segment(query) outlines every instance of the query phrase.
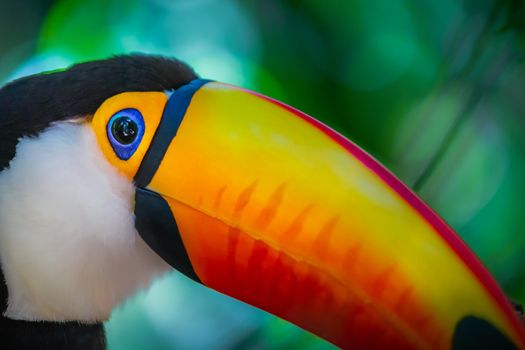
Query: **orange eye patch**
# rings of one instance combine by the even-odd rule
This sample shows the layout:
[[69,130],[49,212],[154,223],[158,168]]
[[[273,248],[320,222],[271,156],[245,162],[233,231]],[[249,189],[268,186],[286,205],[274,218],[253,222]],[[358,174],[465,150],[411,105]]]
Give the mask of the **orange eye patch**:
[[[162,117],[162,114],[168,98],[164,92],[126,92],[114,96],[106,100],[95,113],[91,122],[91,126],[94,131],[101,149],[103,153],[110,163],[116,167],[129,178],[133,179],[151,142]],[[144,126],[140,141],[133,153],[126,159],[122,159],[116,151],[112,144],[108,135],[108,122],[119,112],[131,109],[139,111],[143,118]]]

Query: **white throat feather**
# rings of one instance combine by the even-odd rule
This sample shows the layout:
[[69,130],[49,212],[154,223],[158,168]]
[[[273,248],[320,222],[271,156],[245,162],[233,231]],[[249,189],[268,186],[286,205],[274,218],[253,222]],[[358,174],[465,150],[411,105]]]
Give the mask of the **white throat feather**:
[[138,289],[148,286],[154,277],[168,270],[169,266],[145,244],[134,227],[134,187],[132,182],[110,165],[100,151],[92,131],[86,124],[65,122],[52,125],[37,137],[22,138],[17,146],[16,155],[9,167],[0,173],[0,258],[8,289],[8,305],[5,315],[12,319],[59,321],[73,320],[87,323],[107,320],[112,309]]

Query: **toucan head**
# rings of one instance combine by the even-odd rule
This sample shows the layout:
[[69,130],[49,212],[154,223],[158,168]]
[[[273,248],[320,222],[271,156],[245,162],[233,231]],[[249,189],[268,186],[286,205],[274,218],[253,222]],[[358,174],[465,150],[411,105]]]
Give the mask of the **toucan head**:
[[7,288],[4,317],[25,320],[99,322],[108,318],[112,309],[137,290],[150,284],[153,278],[173,269],[204,285],[288,320],[344,348],[365,349],[460,349],[477,344],[502,349],[525,349],[525,330],[497,283],[451,228],[401,182],[359,147],[323,124],[293,108],[263,95],[227,84],[201,79],[186,65],[176,60],[144,55],[132,55],[79,64],[65,70],[26,77],[5,85],[0,91],[0,260]]

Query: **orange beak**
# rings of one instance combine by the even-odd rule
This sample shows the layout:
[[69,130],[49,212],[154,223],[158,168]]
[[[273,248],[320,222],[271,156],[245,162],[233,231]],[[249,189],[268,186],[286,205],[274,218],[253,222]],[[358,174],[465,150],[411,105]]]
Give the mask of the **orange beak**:
[[[498,348],[525,348],[525,330],[497,283],[456,234],[420,199],[374,159],[344,137],[312,118],[284,104],[252,92],[216,82],[209,82],[194,89],[187,106],[174,117],[165,110],[163,118],[180,118],[178,130],[158,159],[159,164],[137,191],[137,228],[146,241],[171,264],[202,284],[286,319],[343,348],[364,349],[457,349],[476,344],[493,344]],[[175,248],[162,243],[167,226],[177,230]],[[164,221],[153,226],[145,222],[160,211],[164,212]]]

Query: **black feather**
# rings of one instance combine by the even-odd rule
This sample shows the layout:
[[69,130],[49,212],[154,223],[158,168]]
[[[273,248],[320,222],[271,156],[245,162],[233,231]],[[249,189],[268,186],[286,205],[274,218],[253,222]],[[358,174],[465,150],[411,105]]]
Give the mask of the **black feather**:
[[0,344],[1,348],[6,350],[11,349],[23,350],[38,349],[46,350],[47,349],[60,350],[79,349],[102,350],[106,348],[105,332],[102,323],[87,325],[76,322],[65,322],[61,323],[53,322],[32,322],[8,319],[4,317],[0,317]]

